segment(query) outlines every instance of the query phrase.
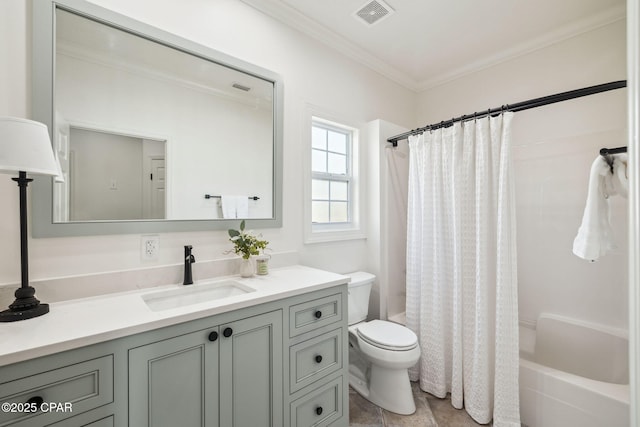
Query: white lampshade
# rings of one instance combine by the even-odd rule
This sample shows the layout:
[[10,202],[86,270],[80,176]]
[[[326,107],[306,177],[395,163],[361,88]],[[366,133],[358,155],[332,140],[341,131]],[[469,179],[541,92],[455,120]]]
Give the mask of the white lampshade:
[[0,117],[0,173],[13,173],[23,171],[32,174],[50,175],[55,176],[59,174],[47,128],[44,124],[34,121],[20,118],[8,117]]

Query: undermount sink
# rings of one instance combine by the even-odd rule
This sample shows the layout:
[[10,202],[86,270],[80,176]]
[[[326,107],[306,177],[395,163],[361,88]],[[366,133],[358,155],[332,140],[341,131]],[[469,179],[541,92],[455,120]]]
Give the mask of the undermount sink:
[[173,289],[151,293],[141,296],[148,307],[153,311],[159,311],[177,308],[204,302],[214,300],[218,300],[244,294],[255,291],[255,289],[233,280],[226,280],[217,282],[201,283],[182,287],[178,289]]

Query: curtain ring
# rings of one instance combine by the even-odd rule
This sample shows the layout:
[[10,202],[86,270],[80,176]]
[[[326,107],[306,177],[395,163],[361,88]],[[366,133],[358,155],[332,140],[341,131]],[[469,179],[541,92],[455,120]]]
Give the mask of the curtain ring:
[[474,122],[478,121],[477,120],[477,112],[474,112],[473,115]]

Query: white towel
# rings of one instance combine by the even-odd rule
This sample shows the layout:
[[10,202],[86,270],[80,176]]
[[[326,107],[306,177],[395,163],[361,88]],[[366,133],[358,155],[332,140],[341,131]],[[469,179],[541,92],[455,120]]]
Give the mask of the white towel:
[[615,189],[618,194],[626,199],[628,196],[628,174],[627,170],[628,156],[625,152],[624,154],[618,154],[614,155],[613,172],[612,182]]
[[237,218],[236,214],[237,208],[237,196],[223,195],[221,197],[221,206],[223,218]]
[[249,216],[249,197],[245,195],[246,196],[238,196],[236,204],[236,218],[248,218]]
[[248,196],[221,195],[221,203],[223,218],[248,218]]
[[592,262],[616,248],[614,241],[613,231],[610,223],[608,197],[616,193],[612,180],[613,175],[610,166],[602,156],[598,156],[593,163],[590,172],[588,195],[582,221],[573,245],[573,253],[579,257]]

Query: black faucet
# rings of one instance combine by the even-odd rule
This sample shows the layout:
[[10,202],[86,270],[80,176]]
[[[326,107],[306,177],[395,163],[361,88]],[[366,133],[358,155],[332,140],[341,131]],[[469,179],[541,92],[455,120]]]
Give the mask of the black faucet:
[[192,245],[184,245],[184,257],[185,255],[184,263],[185,261],[184,268],[184,278],[183,285],[188,285],[193,284],[192,273],[192,265],[195,261],[195,257],[191,254],[192,249]]

